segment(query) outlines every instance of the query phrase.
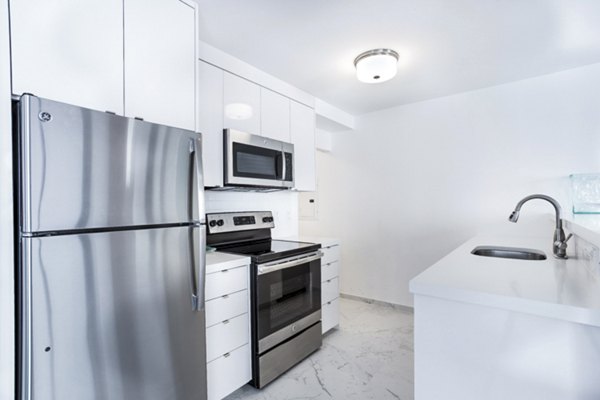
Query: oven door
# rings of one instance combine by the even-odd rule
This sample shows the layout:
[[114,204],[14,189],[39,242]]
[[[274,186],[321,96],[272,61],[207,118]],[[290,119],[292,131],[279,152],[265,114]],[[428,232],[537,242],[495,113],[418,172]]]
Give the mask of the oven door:
[[255,333],[258,340],[258,353],[261,354],[289,338],[320,321],[321,317],[321,262],[322,252],[318,251],[309,254],[257,265],[256,290],[254,295],[256,319]]
[[293,145],[275,140],[230,129],[226,129],[224,137],[224,180],[225,185],[253,186],[283,188],[293,187],[293,172],[291,168],[293,157]]

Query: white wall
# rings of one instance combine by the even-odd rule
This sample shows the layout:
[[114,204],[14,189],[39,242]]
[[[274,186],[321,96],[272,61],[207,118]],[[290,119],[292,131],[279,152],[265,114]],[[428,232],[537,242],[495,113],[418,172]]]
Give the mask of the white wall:
[[0,398],[5,399],[14,398],[15,389],[14,382],[15,339],[14,334],[14,270],[13,247],[13,208],[12,185],[11,97],[9,36],[8,21],[8,1],[0,0]]
[[272,211],[275,223],[275,229],[272,230],[272,237],[278,237],[297,236],[298,232],[298,192],[284,191],[268,193],[244,192],[230,192],[206,191],[206,213],[230,211]]
[[553,211],[549,205],[539,201],[525,205],[518,225],[505,221],[517,201],[529,193],[540,192],[555,196],[566,209],[570,208],[568,174],[575,172],[600,172],[600,63],[546,76],[371,113],[358,118],[356,131],[335,133],[332,153],[318,153],[319,220],[301,222],[301,234],[336,236],[342,239],[341,292],[406,305],[412,304],[408,281],[463,242],[479,233],[497,229],[517,233],[525,232],[527,226],[538,226],[537,231],[551,240],[552,231],[545,218],[534,215]]

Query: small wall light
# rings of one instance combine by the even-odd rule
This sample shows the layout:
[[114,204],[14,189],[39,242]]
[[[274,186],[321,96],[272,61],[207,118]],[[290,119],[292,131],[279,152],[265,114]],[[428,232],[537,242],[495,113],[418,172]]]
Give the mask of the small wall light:
[[225,115],[228,119],[241,120],[250,119],[253,115],[253,110],[251,106],[247,104],[243,103],[230,103],[225,106]]

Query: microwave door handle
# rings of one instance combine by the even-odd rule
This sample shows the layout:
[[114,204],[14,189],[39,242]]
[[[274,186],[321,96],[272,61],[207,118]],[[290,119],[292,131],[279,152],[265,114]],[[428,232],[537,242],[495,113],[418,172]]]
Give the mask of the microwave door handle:
[[284,175],[284,164],[285,166],[284,160],[282,160],[281,154],[279,154],[275,156],[275,160],[276,166],[275,164],[276,169],[275,174],[275,179],[278,180],[283,180]]
[[283,149],[281,152],[282,171],[282,175],[281,180],[284,181],[286,180],[286,163],[285,152]]

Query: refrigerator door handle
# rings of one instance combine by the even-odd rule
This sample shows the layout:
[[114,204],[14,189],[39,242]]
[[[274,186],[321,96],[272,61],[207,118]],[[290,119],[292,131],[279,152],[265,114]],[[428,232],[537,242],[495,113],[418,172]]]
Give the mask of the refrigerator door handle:
[[[206,263],[205,256],[206,240],[205,225],[198,225],[200,224],[190,227],[189,239],[190,243],[191,259],[191,269],[190,273],[192,297],[192,307],[193,311],[203,311],[205,307],[205,275]],[[196,234],[196,233],[200,235],[199,239]]]
[[190,261],[190,272],[191,294],[192,310],[197,312],[198,308],[198,287],[197,266],[197,261],[199,257],[196,250],[196,239],[194,234],[196,227],[192,226],[189,229],[189,234],[188,241],[189,239]]
[[199,246],[199,256],[197,266],[198,266],[197,273],[198,282],[197,286],[199,291],[197,295],[197,311],[204,311],[205,307],[205,299],[206,265],[206,225],[199,225],[196,230],[199,232],[200,237],[200,241],[196,242]]
[[194,219],[194,201],[193,203],[194,195],[194,190],[196,193],[198,218],[201,224],[205,222],[205,211],[204,188],[202,157],[202,148],[201,139],[190,139],[189,145],[191,170],[190,171],[190,183],[193,179],[194,172],[196,176],[196,187],[194,188],[192,184],[190,184],[189,195],[189,203],[190,219]]

